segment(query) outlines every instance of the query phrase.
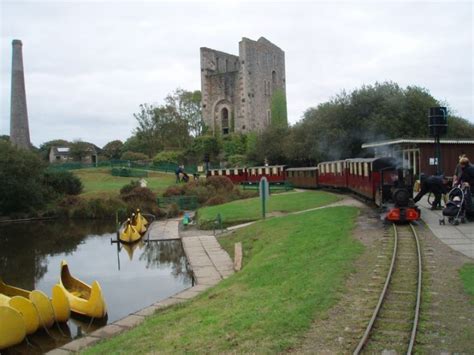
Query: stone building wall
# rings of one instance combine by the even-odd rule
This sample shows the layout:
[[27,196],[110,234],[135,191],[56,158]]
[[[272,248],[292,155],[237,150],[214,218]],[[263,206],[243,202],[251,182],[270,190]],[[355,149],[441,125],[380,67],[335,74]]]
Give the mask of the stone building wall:
[[239,43],[239,57],[233,55],[207,48],[201,48],[201,81],[203,120],[215,132],[226,134],[234,131],[238,132],[261,131],[271,123],[271,100],[274,90],[281,89],[286,95],[285,80],[285,63],[284,52],[262,36],[257,42],[244,37]]

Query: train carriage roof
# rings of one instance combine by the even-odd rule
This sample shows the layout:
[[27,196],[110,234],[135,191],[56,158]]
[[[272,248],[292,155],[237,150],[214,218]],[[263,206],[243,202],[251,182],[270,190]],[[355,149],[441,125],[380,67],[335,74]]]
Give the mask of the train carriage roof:
[[380,158],[375,158],[372,164],[372,170],[378,171],[392,169],[396,169],[398,164],[397,163],[397,159],[396,159],[392,157],[384,157]]
[[316,167],[296,167],[294,168],[289,168],[285,170],[287,171],[314,171],[319,169]]

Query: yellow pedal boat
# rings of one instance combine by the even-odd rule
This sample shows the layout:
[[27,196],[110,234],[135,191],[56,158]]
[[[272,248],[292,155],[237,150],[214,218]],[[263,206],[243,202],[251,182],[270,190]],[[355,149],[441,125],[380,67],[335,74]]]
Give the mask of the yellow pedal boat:
[[[7,307],[16,311],[22,316],[23,322],[23,330],[27,335],[32,334],[38,330],[40,323],[37,309],[34,305],[29,299],[19,296],[9,297],[3,294],[0,294],[0,306]],[[0,323],[1,325],[5,324],[2,318]],[[0,333],[0,335],[4,333]]]
[[24,318],[22,314],[18,310],[14,308],[10,305],[12,299],[0,294],[0,350],[4,349],[22,342],[26,335],[26,326]]
[[122,225],[119,232],[119,238],[121,242],[126,243],[132,243],[136,242],[141,239],[142,236],[132,224],[130,219],[126,219],[128,220],[124,223]]
[[0,277],[0,292],[8,297],[19,296],[29,299],[35,306],[38,312],[40,322],[40,326],[48,328],[53,325],[54,321],[61,322],[65,322],[69,319],[70,313],[70,309],[69,302],[65,293],[61,288],[54,286],[52,290],[52,299],[48,298],[48,296],[39,290],[30,291],[9,285],[7,285]]
[[131,223],[140,234],[144,234],[146,232],[148,223],[147,219],[142,215],[139,209],[138,208],[136,214],[132,214],[132,223]]
[[71,311],[92,318],[101,318],[105,317],[107,313],[107,309],[101,288],[98,282],[94,281],[91,286],[71,275],[67,263],[63,260],[61,264],[60,281],[59,286],[66,291],[66,295],[70,303]]

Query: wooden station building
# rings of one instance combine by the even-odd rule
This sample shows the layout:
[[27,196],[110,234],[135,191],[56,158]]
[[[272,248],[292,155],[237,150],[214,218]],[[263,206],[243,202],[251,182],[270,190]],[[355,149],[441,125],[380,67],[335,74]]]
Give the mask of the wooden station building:
[[[434,139],[424,138],[426,139],[399,139],[376,142],[366,143],[362,145],[362,149],[369,149],[373,151],[376,157],[390,156],[403,160],[403,168],[412,168],[416,177],[420,174],[431,175],[436,175],[437,169],[436,149]],[[441,171],[448,177],[453,175],[456,166],[458,162],[459,155],[466,154],[473,164],[474,160],[474,139],[440,139],[441,155]]]

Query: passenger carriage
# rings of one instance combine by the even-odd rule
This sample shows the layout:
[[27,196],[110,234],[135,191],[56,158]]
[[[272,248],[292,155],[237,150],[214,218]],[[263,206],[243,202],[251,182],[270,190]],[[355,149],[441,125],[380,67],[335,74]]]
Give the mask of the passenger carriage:
[[209,176],[225,176],[229,178],[234,184],[239,184],[247,181],[247,169],[245,168],[220,168],[218,169],[210,169],[208,175]]
[[275,165],[273,166],[267,166],[251,167],[247,168],[247,182],[252,183],[258,183],[261,178],[265,176],[270,183],[284,183],[286,178],[285,173],[285,165]]
[[346,160],[337,160],[339,161],[323,162],[318,164],[318,184],[322,187],[345,188],[347,187],[346,164]]
[[294,187],[309,188],[318,188],[318,167],[301,167],[299,168],[290,168],[286,169],[286,180],[291,183]]

